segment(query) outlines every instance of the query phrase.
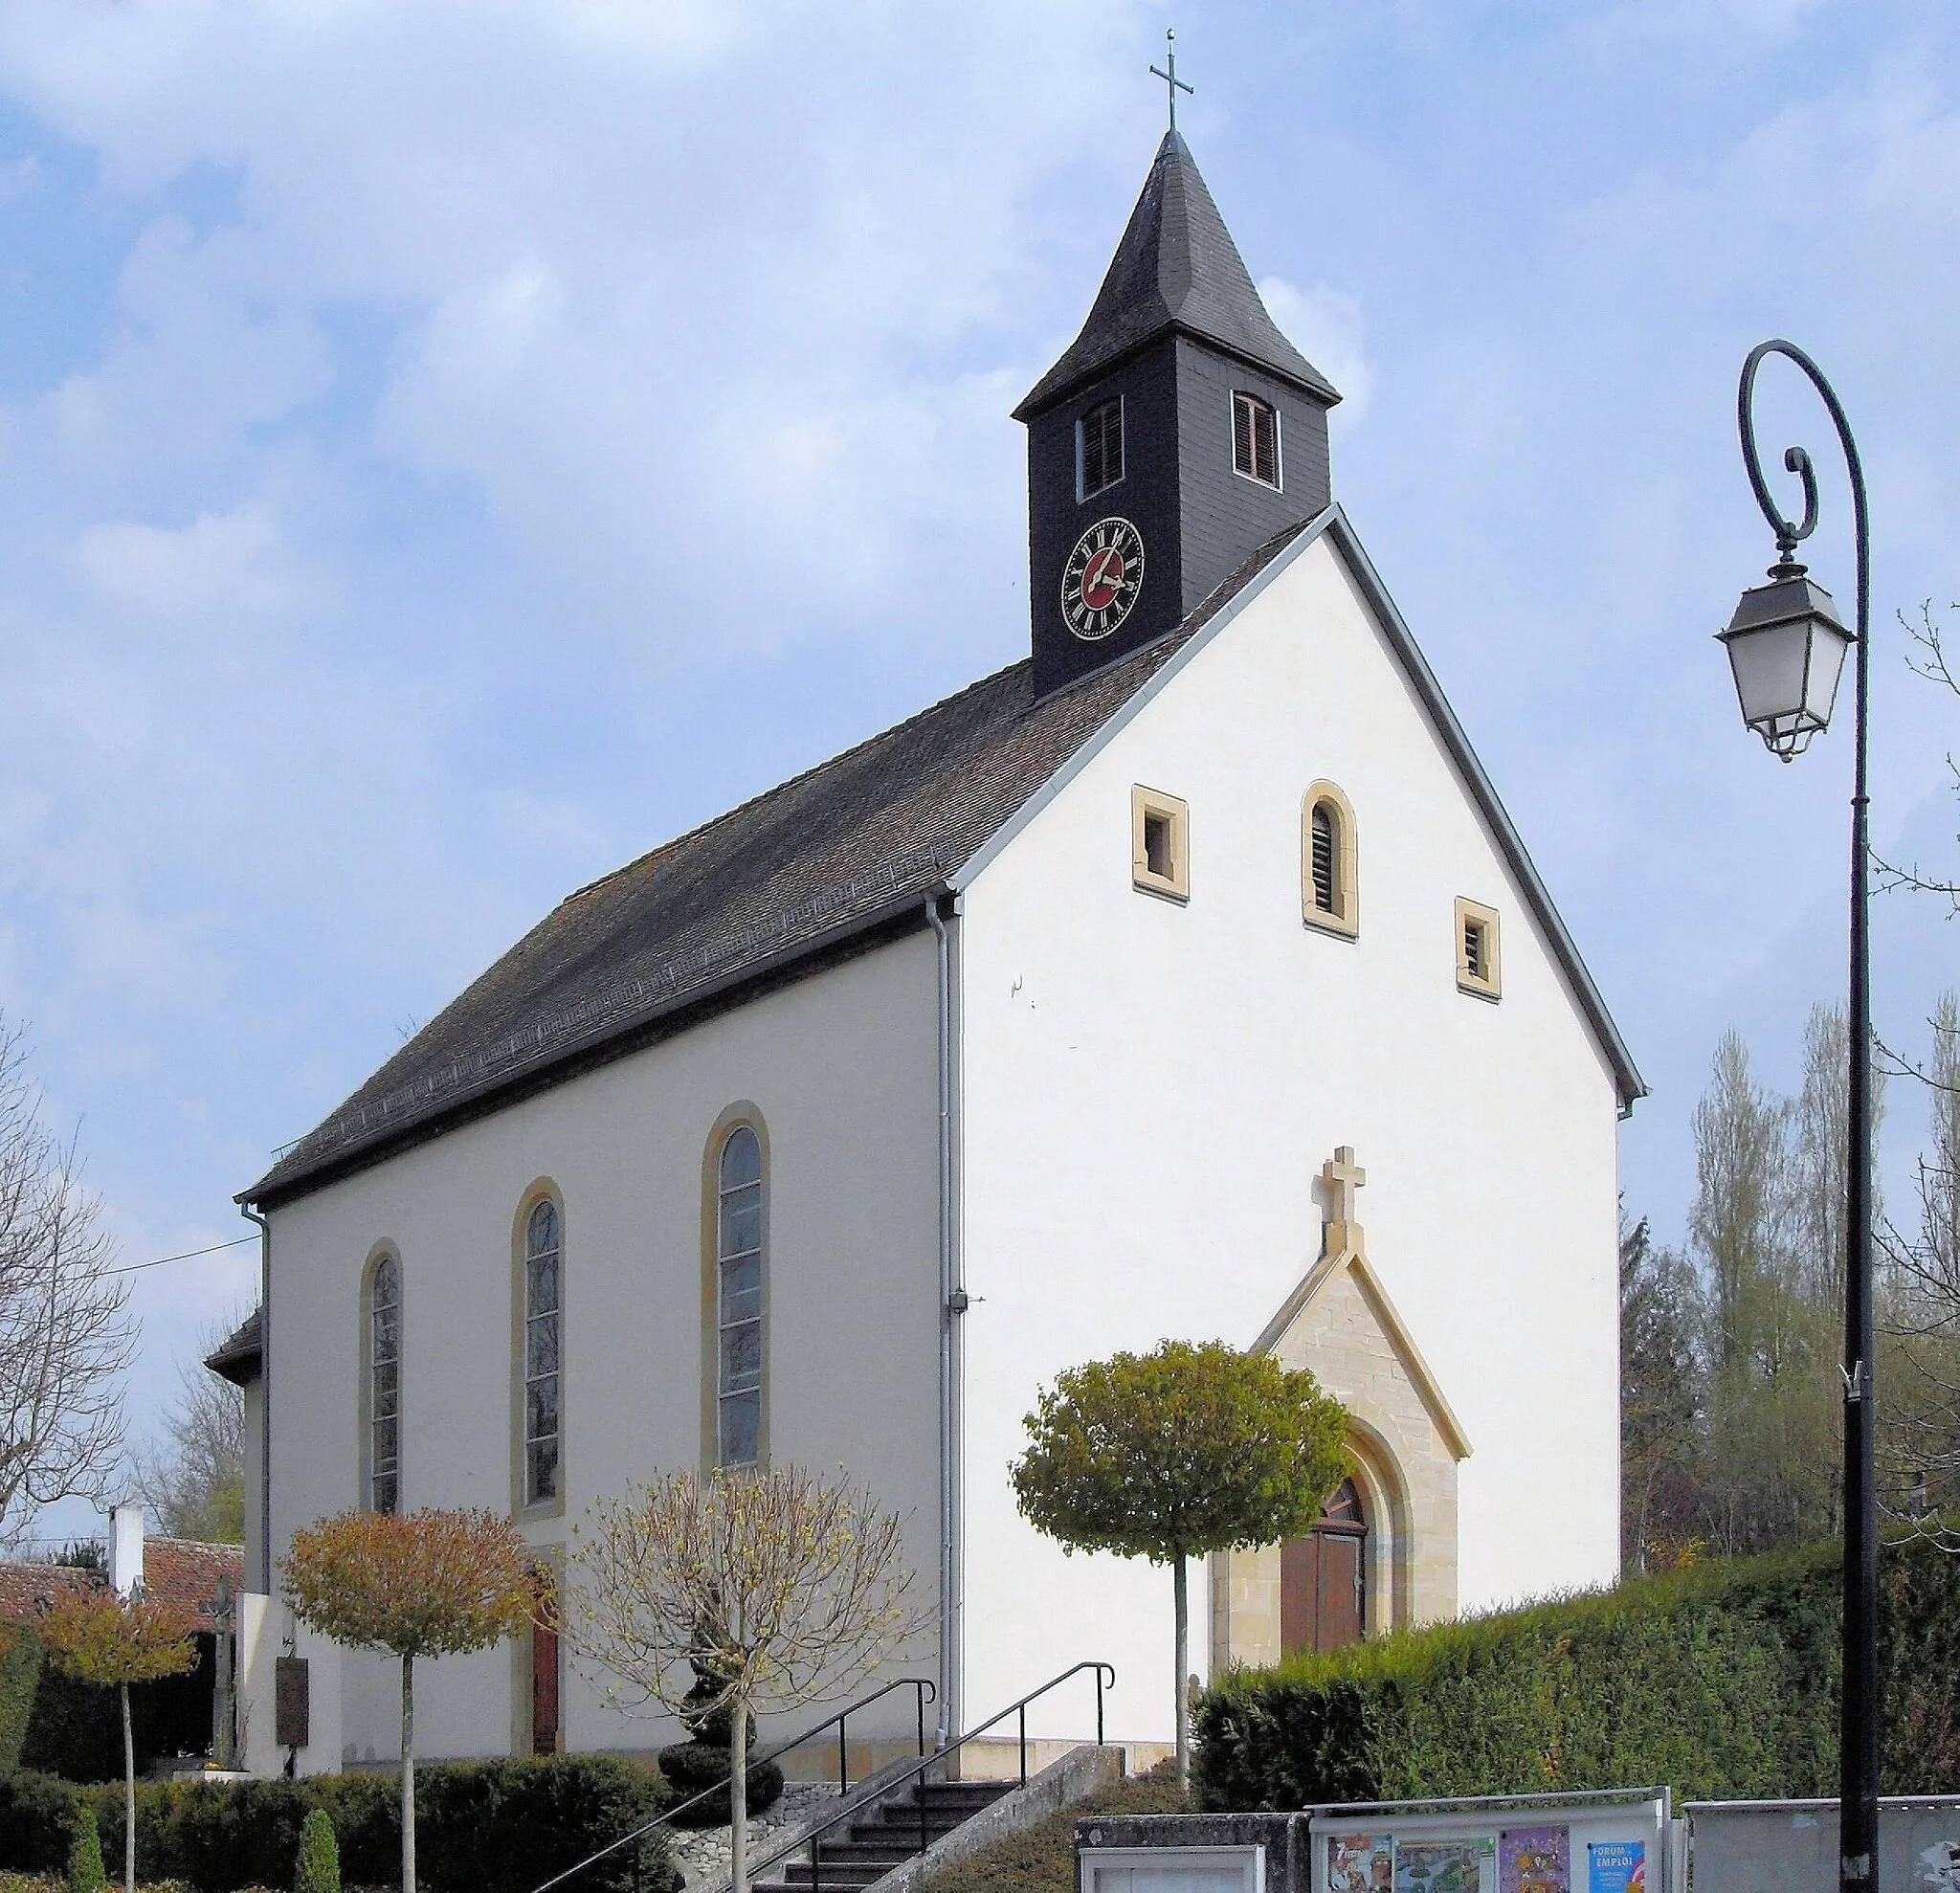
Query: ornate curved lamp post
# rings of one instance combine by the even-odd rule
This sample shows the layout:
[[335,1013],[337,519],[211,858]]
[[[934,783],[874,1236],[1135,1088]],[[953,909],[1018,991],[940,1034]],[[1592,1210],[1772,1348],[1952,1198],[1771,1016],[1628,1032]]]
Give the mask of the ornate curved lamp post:
[[[1873,1289],[1870,1203],[1872,1064],[1869,1005],[1867,794],[1867,699],[1869,636],[1869,544],[1866,492],[1858,450],[1838,397],[1812,358],[1786,340],[1770,340],[1749,351],[1738,390],[1738,424],[1744,459],[1756,499],[1775,536],[1778,557],[1766,584],[1745,591],[1723,640],[1727,650],[1745,722],[1787,763],[1828,724],[1847,646],[1855,648],[1855,746],[1851,853],[1848,1145],[1843,1391],[1843,1638],[1840,1739],[1840,1886],[1844,1893],[1876,1893],[1878,1837],[1878,1527],[1874,1474]],[[1758,367],[1772,353],[1792,361],[1811,381],[1829,411],[1846,458],[1853,499],[1856,546],[1856,634],[1845,631],[1826,591],[1811,581],[1793,554],[1817,523],[1817,490],[1810,456],[1798,446],[1787,449],[1783,462],[1802,482],[1805,517],[1796,524],[1781,516],[1765,482],[1754,437],[1751,406]]]

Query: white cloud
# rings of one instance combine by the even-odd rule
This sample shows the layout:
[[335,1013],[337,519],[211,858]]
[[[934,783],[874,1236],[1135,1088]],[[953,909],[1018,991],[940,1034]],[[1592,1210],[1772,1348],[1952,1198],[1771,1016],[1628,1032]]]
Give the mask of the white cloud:
[[1331,413],[1330,424],[1336,440],[1352,432],[1366,416],[1373,392],[1373,377],[1365,351],[1362,313],[1358,299],[1321,283],[1303,291],[1281,277],[1269,276],[1258,282],[1259,293],[1276,324],[1332,383],[1344,398]]

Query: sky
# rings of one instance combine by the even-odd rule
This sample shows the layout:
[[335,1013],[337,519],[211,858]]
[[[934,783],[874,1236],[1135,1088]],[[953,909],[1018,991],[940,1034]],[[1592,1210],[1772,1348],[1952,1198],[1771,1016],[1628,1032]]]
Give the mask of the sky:
[[[1960,703],[1909,675],[1897,616],[1960,598],[1960,15],[1941,0],[993,0],[987,6],[790,0],[9,0],[0,35],[0,1012],[30,1028],[50,1123],[77,1138],[126,1264],[248,1235],[232,1197],[569,890],[1025,653],[1024,435],[1008,412],[1078,329],[1163,132],[1163,33],[1177,27],[1183,130],[1278,322],[1336,385],[1333,482],[1522,831],[1653,1090],[1622,1130],[1626,1205],[1679,1240],[1694,1187],[1691,1114],[1720,1034],[1739,1029],[1770,1082],[1794,1087],[1806,1010],[1843,991],[1849,742],[1842,725],[1786,768],[1741,728],[1715,633],[1773,554],[1735,447],[1734,379],[1753,342],[1787,334],[1824,365],[1857,429],[1873,511],[1873,824],[1882,854],[1950,866],[1960,857],[1948,762]],[[131,1275],[145,1339],[129,1392],[140,1433],[210,1325],[250,1307],[256,1251],[245,1246]],[[1954,931],[1930,902],[1888,896],[1874,918],[1878,1028],[1909,1048],[1954,967]],[[1766,461],[1807,444],[1823,484],[1813,570],[1851,613],[1850,507],[1823,411],[1772,364],[1759,400]],[[1884,1160],[1903,1189],[1919,1108],[1895,1086]]]

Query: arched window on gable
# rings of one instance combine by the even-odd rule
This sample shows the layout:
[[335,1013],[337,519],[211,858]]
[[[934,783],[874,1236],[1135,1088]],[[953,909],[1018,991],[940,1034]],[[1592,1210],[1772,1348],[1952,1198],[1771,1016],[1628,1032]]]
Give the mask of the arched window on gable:
[[1357,852],[1353,813],[1346,795],[1332,782],[1321,781],[1308,789],[1303,802],[1303,916],[1307,925],[1351,939],[1358,933]]
[[765,1361],[764,1297],[766,1180],[762,1145],[755,1129],[747,1124],[737,1124],[724,1140],[717,1164],[716,1230],[716,1464],[726,1468],[757,1465],[761,1455]]
[[402,1326],[402,1280],[400,1259],[389,1252],[377,1257],[369,1272],[368,1301],[368,1501],[370,1510],[392,1514],[399,1509]]
[[524,1309],[523,1348],[523,1502],[527,1506],[546,1503],[558,1497],[561,1438],[562,1269],[560,1221],[557,1204],[547,1196],[533,1207],[525,1223],[523,1277]]

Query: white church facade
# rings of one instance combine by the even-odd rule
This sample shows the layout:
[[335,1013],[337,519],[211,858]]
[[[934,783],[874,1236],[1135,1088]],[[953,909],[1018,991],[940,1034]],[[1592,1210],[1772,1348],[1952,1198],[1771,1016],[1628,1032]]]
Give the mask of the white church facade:
[[[1338,396],[1273,326],[1177,133],[1167,138],[1082,335],[1028,399],[1034,623],[1031,657],[568,898],[244,1195],[266,1226],[264,1307],[218,1365],[246,1384],[257,1417],[247,1579],[258,1592],[295,1528],[349,1506],[482,1505],[512,1513],[548,1566],[591,1501],[662,1469],[751,1463],[841,1467],[906,1517],[907,1549],[934,1627],[891,1671],[935,1678],[947,1726],[963,1729],[1082,1658],[1113,1662],[1112,1739],[1165,1740],[1170,1724],[1169,1573],[1102,1556],[1067,1558],[1018,1519],[1006,1474],[1037,1390],[1069,1365],[1171,1337],[1262,1347],[1315,1371],[1349,1409],[1354,1477],[1308,1541],[1214,1560],[1196,1659],[1216,1667],[1615,1576],[1617,1561],[1616,1125],[1642,1083],[1517,835],[1327,483],[1325,412]],[[418,1676],[418,1741],[433,1755],[656,1747],[672,1727],[622,1720],[553,1649],[502,1649]],[[311,1666],[302,1772],[392,1758],[398,1716],[391,1668],[296,1632],[275,1597],[251,1615],[254,1672],[289,1646]],[[1048,1705],[1041,1733],[1086,1734],[1088,1696]],[[247,1730],[248,1761],[281,1766],[269,1710]]]

